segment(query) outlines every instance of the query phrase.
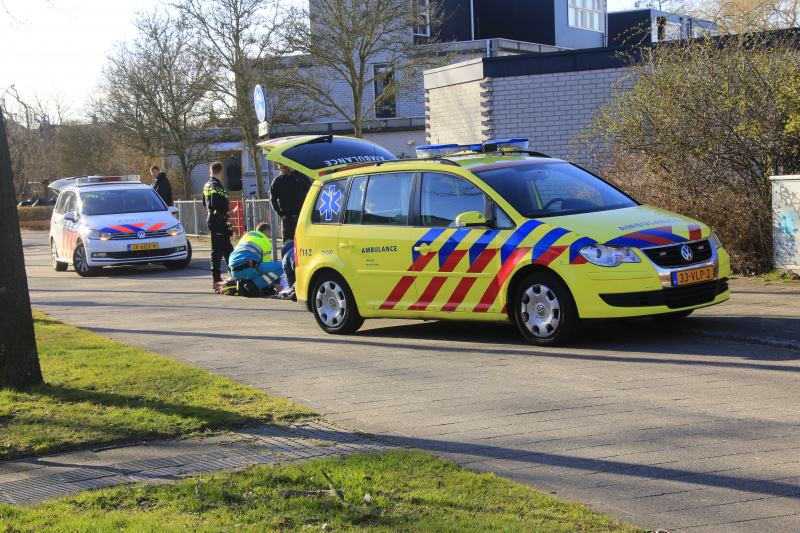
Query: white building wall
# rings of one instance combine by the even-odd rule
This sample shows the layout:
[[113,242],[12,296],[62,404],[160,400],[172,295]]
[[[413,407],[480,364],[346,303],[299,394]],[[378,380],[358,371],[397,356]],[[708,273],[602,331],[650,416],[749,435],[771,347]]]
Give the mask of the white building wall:
[[484,141],[481,111],[483,102],[481,80],[477,80],[438,88],[427,91],[426,102],[426,128],[428,144],[471,143]]

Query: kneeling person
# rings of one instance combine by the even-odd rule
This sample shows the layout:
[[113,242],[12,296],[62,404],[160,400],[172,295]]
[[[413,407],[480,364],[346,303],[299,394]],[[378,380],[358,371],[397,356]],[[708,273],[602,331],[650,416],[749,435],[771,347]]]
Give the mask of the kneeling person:
[[272,248],[270,240],[271,230],[268,223],[262,223],[257,226],[256,231],[252,231],[245,234],[230,255],[230,267],[233,279],[246,282],[244,286],[250,294],[256,295],[266,291],[283,273],[281,262],[270,262],[270,256]]

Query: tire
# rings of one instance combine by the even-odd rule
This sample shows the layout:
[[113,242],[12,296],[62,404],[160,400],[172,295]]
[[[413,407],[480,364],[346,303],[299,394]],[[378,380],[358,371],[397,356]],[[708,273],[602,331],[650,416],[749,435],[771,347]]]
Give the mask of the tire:
[[186,268],[190,264],[192,257],[192,249],[190,244],[188,240],[186,241],[187,247],[187,257],[181,260],[165,261],[162,262],[162,265],[171,270],[178,270]]
[[319,326],[326,332],[330,334],[350,334],[355,332],[363,325],[364,319],[359,314],[353,294],[345,280],[338,274],[334,272],[326,272],[321,275],[316,282],[313,289],[311,305],[314,316]]
[[524,337],[532,344],[542,346],[560,346],[573,341],[580,329],[581,323],[574,300],[569,290],[560,278],[550,273],[539,272],[528,275],[518,286],[514,298],[514,315],[518,326]]
[[64,262],[58,260],[57,249],[54,240],[51,239],[51,253],[53,268],[56,271],[61,272],[66,271],[68,267],[68,263]]
[[100,271],[102,267],[95,267],[88,265],[85,247],[82,241],[78,241],[73,254],[73,266],[76,272],[82,277],[91,277],[97,275]]
[[694,309],[673,312],[656,315],[652,315],[650,318],[657,322],[669,322],[676,321],[682,319],[691,315]]

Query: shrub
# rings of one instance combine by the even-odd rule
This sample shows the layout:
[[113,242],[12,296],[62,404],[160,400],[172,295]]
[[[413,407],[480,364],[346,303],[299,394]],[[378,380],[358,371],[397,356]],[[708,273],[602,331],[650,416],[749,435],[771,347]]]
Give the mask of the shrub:
[[50,221],[53,211],[53,206],[38,206],[36,207],[18,207],[18,217],[20,222],[41,221]]

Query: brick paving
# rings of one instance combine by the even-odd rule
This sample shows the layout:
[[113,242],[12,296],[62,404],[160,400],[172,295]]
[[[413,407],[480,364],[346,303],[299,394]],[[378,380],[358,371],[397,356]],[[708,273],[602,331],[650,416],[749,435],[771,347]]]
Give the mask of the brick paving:
[[[107,269],[99,278],[83,279],[71,270],[58,274],[50,268],[46,234],[23,233],[33,306],[55,318],[239,381],[314,409],[326,419],[404,445],[429,451],[473,470],[494,473],[574,501],[647,529],[692,532],[800,531],[800,348],[800,285],[733,280],[731,302],[696,312],[678,324],[659,324],[646,320],[587,328],[581,340],[568,348],[544,349],[527,345],[513,326],[373,319],[352,337],[328,336],[318,329],[312,316],[289,301],[235,298],[210,293],[210,275],[200,270],[167,271],[161,267]],[[207,253],[199,243],[194,248],[199,267]]]

